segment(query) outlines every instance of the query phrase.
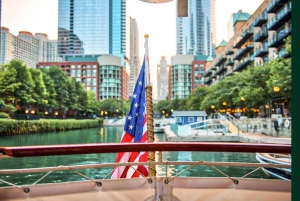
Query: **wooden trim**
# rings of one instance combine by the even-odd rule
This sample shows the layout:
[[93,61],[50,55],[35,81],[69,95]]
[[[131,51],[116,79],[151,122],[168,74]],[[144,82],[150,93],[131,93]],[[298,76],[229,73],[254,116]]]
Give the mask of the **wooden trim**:
[[4,147],[0,147],[0,153],[12,157],[46,156],[57,155],[85,154],[100,153],[128,152],[151,151],[186,151],[219,152],[248,152],[253,153],[257,152],[270,153],[291,153],[291,144],[273,144],[251,143],[230,143],[208,142],[160,142],[158,143],[106,143],[84,144],[53,145],[39,146]]

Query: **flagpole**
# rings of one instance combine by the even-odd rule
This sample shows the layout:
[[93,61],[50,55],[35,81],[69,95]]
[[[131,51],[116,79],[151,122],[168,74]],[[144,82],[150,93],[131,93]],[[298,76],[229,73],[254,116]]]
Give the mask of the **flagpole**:
[[[146,98],[147,118],[147,123],[148,139],[148,143],[153,143],[154,141],[154,137],[153,110],[152,91],[152,87],[150,84],[150,78],[148,50],[148,39],[149,35],[147,34],[144,35],[145,40],[145,44],[146,44],[145,48],[146,64],[146,84],[147,82],[145,89],[146,87]],[[156,176],[156,170],[155,165],[148,165],[148,168],[149,176]],[[153,151],[149,151],[148,154],[148,161],[155,161],[155,152]]]

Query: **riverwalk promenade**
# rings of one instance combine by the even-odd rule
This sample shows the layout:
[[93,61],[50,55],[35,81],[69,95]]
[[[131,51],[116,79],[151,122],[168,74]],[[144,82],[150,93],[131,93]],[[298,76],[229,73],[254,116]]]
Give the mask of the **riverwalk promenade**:
[[272,143],[278,143],[291,144],[291,138],[289,137],[283,137],[269,136],[262,134],[245,132],[237,133],[216,133],[212,131],[204,130],[192,130],[190,135],[183,136],[179,136],[173,132],[170,128],[170,126],[166,126],[164,129],[164,132],[168,141],[179,141],[183,142],[184,141],[188,142],[195,141],[200,142],[207,141],[216,142],[214,141],[225,142],[240,142],[257,143],[261,142],[261,143],[265,142]]
[[[291,144],[291,137],[280,137],[267,135],[263,134],[247,132],[233,133],[216,133],[210,130],[192,130],[190,134],[184,136],[180,136],[174,133],[170,128],[170,126],[164,126],[164,133],[160,133],[156,135],[165,134],[167,141],[174,142],[178,141],[183,142],[203,142],[207,141],[214,142],[218,141],[221,142],[238,142],[259,143],[257,142],[280,143]],[[119,120],[109,119],[104,121],[104,127],[123,127],[125,122],[125,118]]]

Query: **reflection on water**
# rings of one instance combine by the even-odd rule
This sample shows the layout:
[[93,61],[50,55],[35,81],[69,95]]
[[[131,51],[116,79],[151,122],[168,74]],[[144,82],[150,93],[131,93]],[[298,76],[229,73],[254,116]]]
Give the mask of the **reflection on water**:
[[[65,144],[94,143],[119,142],[124,128],[118,127],[106,127],[104,128],[98,128],[58,132],[52,133],[45,133],[25,135],[6,136],[0,137],[0,146],[46,145]],[[68,166],[75,165],[95,164],[100,163],[115,163],[116,153],[106,153],[104,154],[87,154],[58,156],[36,157],[14,158],[4,158],[0,160],[0,169],[20,169],[27,168],[50,167],[62,165]],[[187,160],[200,161],[217,161],[252,162],[256,163],[255,154],[249,153],[229,153],[225,152],[221,153],[195,152],[163,152],[163,161],[183,161]],[[34,173],[28,174],[0,175],[0,179],[19,185],[24,184],[32,184],[47,173]],[[85,179],[71,171],[60,171],[52,173],[40,182],[40,183],[85,180]],[[219,172],[208,166],[195,166],[188,171],[181,174],[180,176],[201,176],[218,177],[223,176]],[[109,168],[77,170],[81,173],[93,179],[103,179],[108,176],[109,179],[112,168],[108,167]],[[168,167],[164,166],[157,166],[157,176],[166,176],[166,169],[168,176],[173,176],[190,166],[179,166],[169,165]],[[233,177],[243,176],[255,168],[225,167],[217,167],[221,170]],[[248,177],[265,178],[269,178],[260,170],[252,174]],[[155,141],[166,141],[165,134],[159,134],[155,136]],[[0,182],[0,186],[5,186],[6,184]],[[158,158],[158,151],[155,156]]]

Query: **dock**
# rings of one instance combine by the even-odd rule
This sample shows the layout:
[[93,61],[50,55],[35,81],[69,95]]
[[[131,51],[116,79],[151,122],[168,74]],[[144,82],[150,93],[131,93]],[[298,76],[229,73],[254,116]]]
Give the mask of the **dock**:
[[186,136],[180,136],[174,133],[170,128],[170,126],[166,126],[164,129],[164,134],[165,132],[167,141],[174,142],[178,141],[183,142],[192,142],[190,141],[199,142],[239,142],[256,143],[261,142],[264,140],[268,140],[268,142],[273,141],[275,143],[279,141],[282,143],[291,144],[291,138],[289,137],[280,137],[280,138],[273,136],[268,136],[263,134],[253,133],[218,133],[212,131],[202,130],[192,130],[191,134]]

